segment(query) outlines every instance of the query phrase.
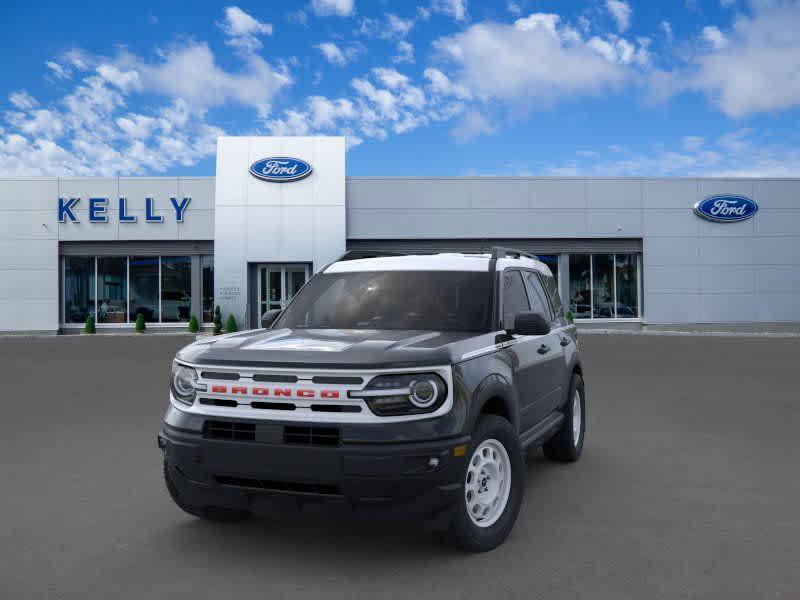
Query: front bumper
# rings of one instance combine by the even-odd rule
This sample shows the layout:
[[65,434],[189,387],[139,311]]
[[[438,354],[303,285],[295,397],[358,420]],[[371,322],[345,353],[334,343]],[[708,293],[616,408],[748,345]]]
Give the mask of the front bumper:
[[[430,441],[355,443],[343,439],[337,445],[323,446],[292,444],[277,436],[245,441],[234,439],[209,439],[203,432],[180,429],[165,423],[159,439],[171,480],[184,503],[194,507],[215,506],[248,510],[257,514],[267,514],[286,508],[296,509],[319,503],[361,515],[393,519],[418,519],[444,523],[462,488],[461,483],[466,453],[453,451],[469,443],[469,436],[451,437]],[[258,427],[273,430],[298,423],[261,422]]]

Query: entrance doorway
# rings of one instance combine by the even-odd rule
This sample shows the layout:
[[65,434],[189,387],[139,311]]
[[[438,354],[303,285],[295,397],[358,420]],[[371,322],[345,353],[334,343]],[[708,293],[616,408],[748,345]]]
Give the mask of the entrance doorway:
[[276,309],[283,309],[305,283],[310,275],[310,269],[308,264],[298,263],[290,263],[286,264],[263,264],[257,265],[257,283],[258,297],[257,304],[258,310],[257,314],[260,322],[260,315],[269,310]]

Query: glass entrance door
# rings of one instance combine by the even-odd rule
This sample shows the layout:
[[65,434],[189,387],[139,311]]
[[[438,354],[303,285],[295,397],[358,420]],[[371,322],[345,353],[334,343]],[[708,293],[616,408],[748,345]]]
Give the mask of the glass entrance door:
[[270,264],[258,266],[259,280],[258,284],[259,294],[259,316],[270,309],[283,309],[305,283],[310,275],[308,265],[300,264]]

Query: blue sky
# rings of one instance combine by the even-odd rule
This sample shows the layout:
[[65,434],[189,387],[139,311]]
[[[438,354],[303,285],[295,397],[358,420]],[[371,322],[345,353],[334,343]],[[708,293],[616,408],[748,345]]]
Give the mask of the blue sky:
[[800,176],[800,0],[677,0],[672,2],[495,0],[425,0],[421,1],[307,0],[303,2],[239,2],[230,5],[205,3],[5,2],[0,9],[0,175],[213,175],[217,135],[347,135],[347,170],[350,175],[630,175]]

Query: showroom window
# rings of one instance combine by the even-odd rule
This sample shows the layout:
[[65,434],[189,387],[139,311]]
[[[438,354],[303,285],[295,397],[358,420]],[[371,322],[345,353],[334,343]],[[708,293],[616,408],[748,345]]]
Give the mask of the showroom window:
[[569,308],[575,319],[615,319],[638,318],[640,314],[639,254],[573,254],[569,255]]
[[[213,318],[213,257],[209,255],[197,256],[63,256],[62,321],[65,325],[83,325],[90,314],[99,325],[134,324],[138,316],[142,315],[147,323],[187,323],[192,314],[201,315],[203,322],[211,322]],[[193,299],[192,289],[201,290],[201,298]]]

